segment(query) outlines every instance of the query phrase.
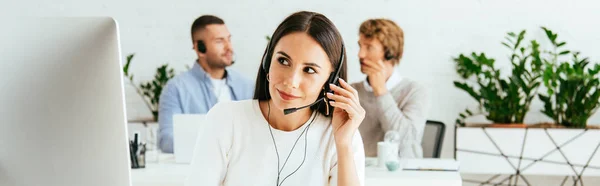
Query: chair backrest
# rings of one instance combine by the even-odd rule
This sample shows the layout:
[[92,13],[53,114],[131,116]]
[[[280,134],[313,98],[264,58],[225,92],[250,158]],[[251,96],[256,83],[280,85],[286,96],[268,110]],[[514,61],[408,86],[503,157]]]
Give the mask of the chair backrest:
[[444,123],[438,121],[434,121],[428,120],[426,123],[425,127],[422,141],[423,155],[424,158],[440,158],[445,131],[445,127]]

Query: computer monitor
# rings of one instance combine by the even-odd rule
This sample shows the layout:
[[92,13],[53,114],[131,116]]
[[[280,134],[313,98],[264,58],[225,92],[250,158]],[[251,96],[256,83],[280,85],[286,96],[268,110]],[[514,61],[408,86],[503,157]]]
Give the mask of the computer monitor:
[[28,17],[3,20],[3,27],[0,32],[0,186],[123,186],[130,185],[130,168],[123,83],[118,31],[116,21],[111,18],[36,18]]

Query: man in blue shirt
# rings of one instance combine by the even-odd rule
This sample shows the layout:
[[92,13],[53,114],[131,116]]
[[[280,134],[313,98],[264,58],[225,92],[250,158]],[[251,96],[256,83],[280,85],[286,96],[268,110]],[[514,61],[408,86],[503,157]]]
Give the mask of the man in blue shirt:
[[160,97],[159,110],[159,135],[158,142],[159,148],[164,152],[173,153],[173,114],[205,114],[219,101],[252,99],[254,84],[240,74],[231,70],[226,68],[234,63],[233,58],[233,50],[231,42],[231,35],[224,23],[223,19],[210,15],[205,15],[196,19],[192,25],[191,32],[193,48],[198,57],[193,66],[190,70],[179,75],[170,80],[165,87]]

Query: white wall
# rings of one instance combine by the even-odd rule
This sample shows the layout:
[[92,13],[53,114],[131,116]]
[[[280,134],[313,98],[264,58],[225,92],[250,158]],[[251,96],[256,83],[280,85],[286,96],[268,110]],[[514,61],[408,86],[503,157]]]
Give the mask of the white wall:
[[[600,61],[600,5],[596,0],[447,0],[396,1],[386,0],[317,0],[295,1],[273,0],[238,1],[229,0],[211,1],[189,0],[162,1],[154,0],[68,0],[38,1],[26,0],[16,1],[0,0],[0,16],[11,15],[40,16],[111,16],[119,20],[123,55],[137,53],[131,70],[138,80],[149,80],[153,75],[156,67],[167,62],[181,71],[195,59],[189,34],[190,26],[194,19],[203,14],[214,14],[224,19],[232,34],[238,62],[232,67],[253,80],[266,44],[265,35],[270,35],[277,25],[288,15],[298,10],[310,10],[320,12],[332,19],[342,33],[348,48],[350,82],[362,80],[357,59],[357,30],[360,23],[368,18],[383,17],[394,19],[405,31],[406,41],[405,54],[398,71],[404,76],[417,80],[430,88],[432,106],[429,115],[430,119],[441,120],[449,126],[443,156],[451,158],[453,151],[453,122],[461,110],[474,103],[468,95],[453,87],[452,81],[458,79],[451,57],[473,51],[485,51],[490,56],[496,57],[500,66],[508,67],[507,51],[499,44],[506,32],[528,29],[530,36],[543,39],[539,26],[546,26],[559,33],[560,38],[567,41],[570,48],[579,50],[595,62]],[[127,112],[130,119],[150,116],[144,105],[132,89],[127,87]],[[541,104],[537,99],[525,121],[531,123],[548,120],[539,112]],[[600,124],[600,114],[596,114],[589,122]],[[2,29],[10,29],[10,25],[2,25]]]

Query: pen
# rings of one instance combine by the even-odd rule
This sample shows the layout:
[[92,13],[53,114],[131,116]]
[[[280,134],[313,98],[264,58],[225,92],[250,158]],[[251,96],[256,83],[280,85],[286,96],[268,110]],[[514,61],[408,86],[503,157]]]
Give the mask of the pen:
[[134,148],[133,150],[134,145],[132,141],[130,141],[130,146],[129,144],[130,150],[130,156],[131,158],[132,168],[136,168],[138,167],[137,160],[136,156],[135,155]]
[[133,143],[134,145],[133,147],[134,153],[137,153],[138,147],[138,133],[135,133],[134,135],[134,139]]

